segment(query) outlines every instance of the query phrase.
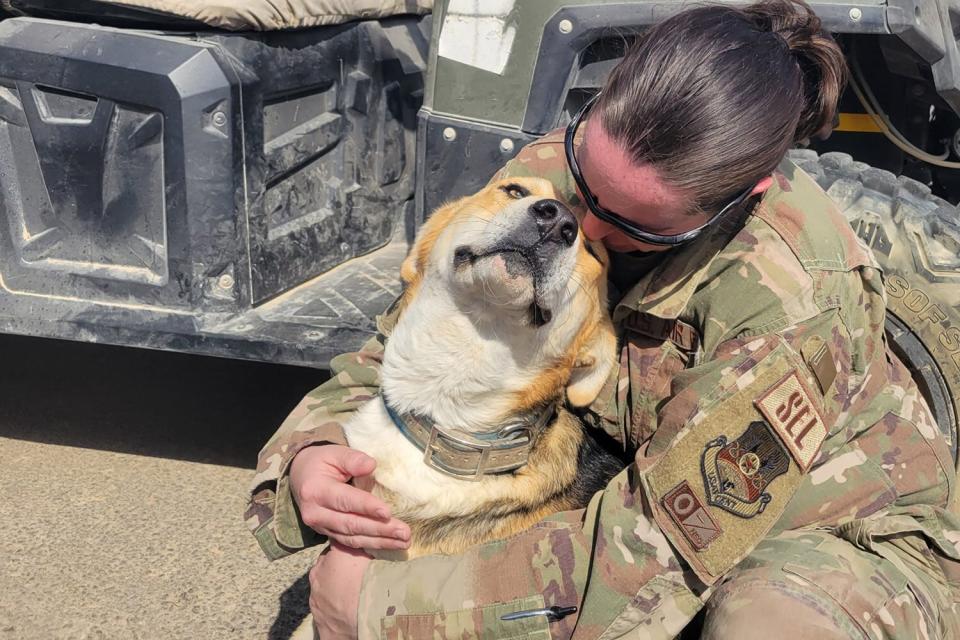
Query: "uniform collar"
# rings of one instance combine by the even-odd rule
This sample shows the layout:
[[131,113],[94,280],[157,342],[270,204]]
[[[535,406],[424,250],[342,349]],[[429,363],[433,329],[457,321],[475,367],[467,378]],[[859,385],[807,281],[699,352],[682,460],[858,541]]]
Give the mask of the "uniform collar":
[[636,311],[667,320],[675,320],[683,313],[695,292],[699,289],[712,263],[719,253],[740,230],[758,202],[755,197],[747,201],[739,214],[719,223],[716,228],[687,245],[665,252],[662,262],[648,272],[623,296],[614,309],[612,321],[616,324]]

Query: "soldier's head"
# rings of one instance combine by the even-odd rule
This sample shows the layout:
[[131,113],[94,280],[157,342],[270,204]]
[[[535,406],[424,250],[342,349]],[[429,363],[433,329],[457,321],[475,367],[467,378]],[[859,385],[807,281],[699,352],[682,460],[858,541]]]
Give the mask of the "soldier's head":
[[567,135],[567,158],[590,212],[582,222],[585,233],[615,251],[662,250],[691,239],[696,229],[721,217],[718,213],[736,209],[740,202],[770,186],[774,169],[794,142],[829,133],[848,71],[840,47],[822,30],[820,21],[803,0],[769,0],[745,7],[709,6],[685,11],[643,32],[611,74],[597,99],[572,122]]

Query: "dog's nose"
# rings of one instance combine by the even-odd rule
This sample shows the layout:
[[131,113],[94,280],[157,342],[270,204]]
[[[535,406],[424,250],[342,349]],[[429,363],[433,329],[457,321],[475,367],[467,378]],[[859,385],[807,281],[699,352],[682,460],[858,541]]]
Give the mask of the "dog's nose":
[[572,246],[577,236],[577,220],[569,208],[559,201],[554,199],[542,199],[529,206],[529,211],[535,219],[542,239],[548,239],[563,243],[568,246]]

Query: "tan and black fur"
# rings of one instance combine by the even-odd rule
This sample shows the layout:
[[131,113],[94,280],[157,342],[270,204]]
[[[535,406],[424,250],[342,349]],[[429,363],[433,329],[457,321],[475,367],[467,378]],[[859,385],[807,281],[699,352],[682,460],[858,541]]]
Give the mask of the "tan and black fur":
[[494,430],[511,418],[560,406],[584,407],[595,399],[615,367],[616,340],[606,309],[606,253],[580,235],[570,211],[555,199],[550,182],[529,178],[493,183],[478,194],[447,205],[433,215],[423,227],[401,271],[406,288],[399,304],[399,315],[384,352],[382,396],[363,407],[347,427],[349,443],[378,459],[373,491],[392,505],[395,516],[411,524],[413,544],[404,557],[456,552],[473,545],[514,535],[553,513],[583,507],[625,464],[594,442],[571,410],[563,407],[537,437],[526,465],[511,473],[485,476],[475,482],[449,477],[423,464],[422,453],[406,440],[385,413],[384,400],[397,412],[412,411],[432,417],[438,424],[477,433]]

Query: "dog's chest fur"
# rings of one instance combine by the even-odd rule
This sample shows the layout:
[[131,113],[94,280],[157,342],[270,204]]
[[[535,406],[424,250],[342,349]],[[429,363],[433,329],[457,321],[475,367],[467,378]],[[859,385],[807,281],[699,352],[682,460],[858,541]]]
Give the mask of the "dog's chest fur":
[[388,497],[395,511],[402,513],[409,519],[423,520],[441,516],[456,516],[475,511],[479,506],[503,493],[503,484],[493,477],[477,482],[463,481],[441,473],[426,465],[423,460],[424,454],[406,438],[394,424],[387,413],[381,400],[377,399],[366,404],[346,426],[350,446],[366,453],[377,460],[377,468],[374,475],[377,485],[375,492]]
[[350,445],[367,453],[378,460],[372,491],[391,505],[395,516],[410,524],[412,533],[411,548],[405,553],[377,553],[378,558],[405,559],[433,553],[458,553],[473,545],[508,537],[528,528],[553,513],[585,506],[594,492],[600,490],[624,465],[585,435],[579,420],[563,409],[554,422],[545,429],[532,450],[527,464],[515,473],[485,476],[475,482],[450,477],[427,466],[420,450],[407,440],[391,421],[380,398],[366,404],[346,426]]

